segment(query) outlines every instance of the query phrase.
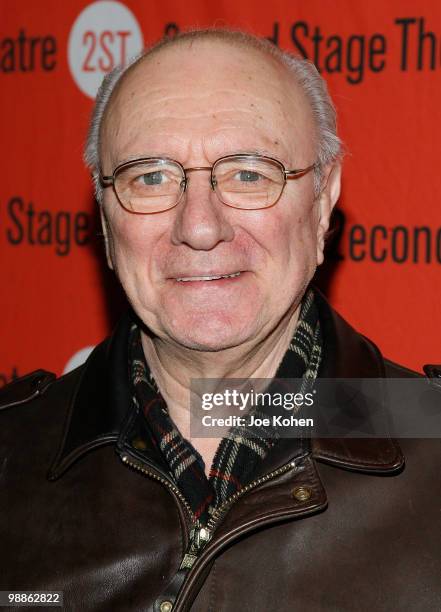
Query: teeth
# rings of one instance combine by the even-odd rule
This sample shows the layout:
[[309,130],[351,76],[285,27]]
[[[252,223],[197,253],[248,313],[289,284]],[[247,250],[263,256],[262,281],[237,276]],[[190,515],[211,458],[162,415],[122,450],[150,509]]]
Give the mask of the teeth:
[[242,272],[238,272],[227,275],[211,276],[203,276],[187,277],[177,278],[176,280],[179,282],[200,281],[204,281],[217,280],[223,278],[231,278],[239,276]]

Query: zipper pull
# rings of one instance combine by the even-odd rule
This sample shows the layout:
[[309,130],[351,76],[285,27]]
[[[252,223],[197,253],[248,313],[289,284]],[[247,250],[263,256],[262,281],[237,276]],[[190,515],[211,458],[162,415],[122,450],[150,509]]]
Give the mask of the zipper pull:
[[212,537],[212,531],[206,527],[200,528],[192,528],[190,535],[190,542],[179,569],[191,569],[200,553]]

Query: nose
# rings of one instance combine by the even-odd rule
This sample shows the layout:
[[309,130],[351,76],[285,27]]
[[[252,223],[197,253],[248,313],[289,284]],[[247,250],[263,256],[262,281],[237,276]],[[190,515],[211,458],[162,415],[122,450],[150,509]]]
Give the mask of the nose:
[[219,200],[210,185],[210,177],[209,172],[205,171],[189,176],[186,190],[183,195],[183,199],[177,207],[172,233],[172,242],[176,245],[184,244],[196,250],[212,250],[219,242],[232,240],[234,236],[234,230],[227,218],[227,208]]

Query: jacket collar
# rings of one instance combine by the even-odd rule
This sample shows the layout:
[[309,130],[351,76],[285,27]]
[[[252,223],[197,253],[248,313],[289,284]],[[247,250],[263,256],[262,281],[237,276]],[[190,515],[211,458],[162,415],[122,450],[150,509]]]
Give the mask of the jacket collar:
[[[96,347],[84,365],[78,369],[76,387],[70,401],[67,420],[59,451],[49,471],[48,478],[54,480],[61,476],[71,465],[85,453],[106,444],[115,444],[123,431],[127,431],[127,423],[133,413],[128,368],[128,335],[130,326],[134,320],[134,316],[130,311],[122,319],[111,337]],[[358,333],[336,313],[321,294],[315,291],[323,337],[323,356],[319,376],[329,378],[381,378],[385,376],[383,358],[376,346]],[[351,438],[349,433],[343,438],[335,439],[323,438],[305,442],[303,451],[310,452],[315,459],[340,467],[363,472],[395,472],[403,467],[404,459],[398,444],[389,438],[369,439]],[[260,465],[258,477],[263,473],[267,473],[290,461],[293,455],[293,440],[282,439]],[[164,465],[155,448],[143,448],[143,456],[153,463]]]
[[[386,378],[384,360],[375,344],[354,330],[329,304],[320,292],[315,292],[323,335],[324,356],[319,376],[323,378]],[[404,467],[404,457],[396,440],[389,438],[351,438],[349,433],[343,438],[325,438],[312,440],[312,453],[315,458],[330,464],[362,472],[396,472]],[[362,415],[365,410],[362,396],[358,405],[350,407]],[[387,410],[387,398],[383,396],[383,411]]]
[[77,459],[87,452],[103,445],[116,442],[131,404],[128,370],[128,339],[129,329],[132,322],[132,316],[129,311],[120,321],[111,337],[107,339],[95,348],[85,363],[72,373],[78,378],[70,399],[66,422],[59,450],[48,474],[49,480],[54,480],[61,476]]

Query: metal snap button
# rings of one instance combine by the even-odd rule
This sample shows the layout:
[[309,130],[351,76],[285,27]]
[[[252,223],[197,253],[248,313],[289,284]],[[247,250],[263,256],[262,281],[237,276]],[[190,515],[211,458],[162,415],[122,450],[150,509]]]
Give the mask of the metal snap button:
[[132,446],[138,450],[146,450],[147,446],[146,442],[140,438],[136,438],[132,440]]
[[170,601],[164,600],[160,605],[160,612],[171,612],[173,605]]
[[303,486],[298,486],[292,493],[293,496],[296,500],[301,501],[306,501],[311,497],[312,493],[311,489],[309,487]]

